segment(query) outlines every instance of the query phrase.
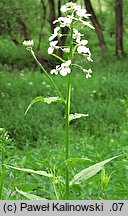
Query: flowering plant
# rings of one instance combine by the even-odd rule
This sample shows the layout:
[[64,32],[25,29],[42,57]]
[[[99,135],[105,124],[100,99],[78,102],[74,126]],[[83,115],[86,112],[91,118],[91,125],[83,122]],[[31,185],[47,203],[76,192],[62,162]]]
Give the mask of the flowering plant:
[[[86,74],[86,78],[90,78],[92,74],[92,70],[83,68],[81,65],[74,63],[74,58],[76,54],[82,55],[86,60],[92,62],[91,52],[89,48],[87,47],[88,41],[84,38],[84,34],[79,31],[81,30],[75,29],[79,23],[80,29],[87,27],[94,29],[88,20],[90,16],[85,9],[75,3],[69,2],[61,7],[61,12],[65,15],[60,17],[53,22],[58,26],[54,29],[54,33],[49,38],[50,46],[48,49],[48,54],[53,56],[60,60],[62,63],[58,65],[48,73],[47,72],[37,59],[34,53],[33,48],[33,44],[34,46],[33,40],[28,41],[24,41],[23,44],[32,55],[35,60],[39,66],[47,76],[58,95],[57,97],[49,97],[45,98],[41,96],[35,98],[31,102],[26,111],[26,114],[31,106],[35,103],[39,101],[49,104],[53,102],[60,102],[64,104],[65,108],[65,127],[66,133],[65,152],[65,180],[61,182],[61,178],[56,176],[55,168],[50,174],[44,171],[36,171],[28,169],[24,169],[15,167],[11,167],[11,168],[36,174],[51,178],[52,180],[54,191],[57,199],[70,199],[70,187],[76,184],[80,184],[83,181],[93,176],[102,169],[103,166],[110,161],[116,157],[114,157],[98,163],[87,168],[83,170],[74,176],[72,180],[70,180],[69,171],[71,163],[77,161],[90,160],[87,158],[70,158],[70,139],[69,128],[71,120],[77,119],[88,116],[88,114],[77,114],[79,113],[71,114],[70,111],[71,89],[71,75],[73,74],[73,70],[74,66],[78,67]],[[62,76],[67,76],[67,92],[66,99],[63,97],[60,91],[52,79],[52,75],[57,75],[59,74]],[[63,47],[58,42],[59,38],[63,36],[60,30],[65,27],[68,29],[69,43]],[[61,57],[56,54],[56,50],[58,50],[61,49],[65,53],[64,58]],[[26,196],[26,193],[17,189],[18,192]],[[59,192],[61,187],[61,194]],[[29,197],[28,193],[26,197]]]

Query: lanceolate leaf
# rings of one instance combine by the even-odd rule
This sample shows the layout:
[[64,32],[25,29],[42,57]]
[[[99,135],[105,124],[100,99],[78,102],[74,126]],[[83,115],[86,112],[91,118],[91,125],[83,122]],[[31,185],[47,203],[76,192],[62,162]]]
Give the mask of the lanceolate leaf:
[[47,200],[44,198],[42,198],[38,196],[25,192],[21,191],[23,190],[18,190],[16,187],[16,191],[25,197],[30,200]]
[[89,115],[87,114],[82,114],[77,113],[73,114],[70,114],[69,117],[69,122],[70,122],[75,119],[78,119],[83,117],[87,117]]
[[52,174],[50,174],[44,171],[34,171],[36,170],[22,168],[10,166],[7,165],[7,167],[17,170],[30,173],[39,175],[47,177],[53,177]]
[[70,185],[70,186],[74,184],[79,184],[83,181],[88,179],[93,176],[100,171],[105,164],[118,157],[120,156],[115,156],[117,157],[113,157],[109,159],[103,161],[95,164],[83,170],[74,176],[75,177],[71,180]]
[[39,97],[34,98],[29,105],[25,113],[25,115],[26,115],[32,105],[38,102],[41,102],[49,104],[53,102],[63,102],[63,100],[61,98],[57,97],[51,97],[45,98],[41,96],[37,96]]

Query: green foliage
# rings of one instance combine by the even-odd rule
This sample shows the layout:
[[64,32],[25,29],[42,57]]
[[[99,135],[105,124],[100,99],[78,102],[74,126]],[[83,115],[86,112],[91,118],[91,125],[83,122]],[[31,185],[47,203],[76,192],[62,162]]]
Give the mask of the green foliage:
[[[128,91],[127,74],[127,64],[126,60],[116,61],[112,58],[110,63],[99,60],[93,69],[94,73],[92,80],[88,80],[77,70],[72,78],[72,103],[71,112],[83,113],[89,113],[89,117],[85,118],[81,118],[77,121],[71,121],[71,158],[88,158],[93,161],[87,161],[72,162],[70,165],[72,171],[70,173],[72,179],[74,175],[80,171],[95,163],[119,154],[124,153],[124,155],[106,166],[106,173],[111,173],[115,171],[100,197],[104,199],[127,199],[127,156],[128,150],[127,146],[128,140],[128,129],[126,111],[120,100],[126,100],[126,96]],[[65,160],[63,155],[65,138],[64,140],[65,132],[64,117],[63,107],[60,103],[48,105],[44,103],[37,103],[25,117],[24,113],[31,100],[39,95],[44,97],[57,94],[53,88],[49,86],[49,82],[44,75],[36,71],[32,73],[26,71],[10,73],[1,68],[0,78],[1,82],[1,110],[3,114],[1,117],[1,126],[7,129],[13,141],[10,147],[13,145],[13,150],[11,147],[7,153],[6,163],[16,167],[26,167],[33,170],[47,170],[48,167],[56,166],[56,176],[62,176],[64,172],[62,161]],[[4,199],[22,199],[19,193],[15,193],[15,187],[22,191],[48,199],[56,199],[50,181],[46,182],[45,177],[32,174],[30,175],[26,172],[21,172],[10,168],[6,173],[6,179],[3,192]],[[86,180],[81,186],[73,185],[71,189],[71,199],[97,199],[101,190],[101,179],[99,173],[98,175]],[[66,78],[54,77],[54,79],[61,90],[64,93]],[[60,182],[61,188],[63,188],[63,181]]]

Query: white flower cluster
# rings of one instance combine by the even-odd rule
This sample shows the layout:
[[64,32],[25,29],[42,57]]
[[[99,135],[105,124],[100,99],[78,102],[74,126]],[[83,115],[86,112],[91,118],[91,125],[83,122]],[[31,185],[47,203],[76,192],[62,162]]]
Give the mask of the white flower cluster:
[[34,41],[32,40],[25,40],[24,39],[23,44],[26,48],[27,50],[31,50],[32,49],[34,45]]
[[[77,51],[77,53],[82,55],[85,56],[88,61],[92,61],[90,49],[86,46],[88,43],[88,41],[81,38],[84,36],[84,35],[75,28],[74,29],[74,25],[76,22],[80,22],[82,25],[87,26],[94,29],[94,28],[87,20],[90,16],[91,15],[87,13],[86,9],[81,8],[81,6],[76,4],[77,3],[69,2],[67,3],[61,7],[61,12],[64,13],[65,16],[61,17],[63,16],[60,17],[52,23],[57,24],[57,22],[59,26],[58,26],[54,29],[54,33],[52,35],[49,39],[50,43],[50,47],[48,49],[48,54],[53,54],[55,50],[61,49],[63,52],[67,53],[67,57],[69,52],[70,54],[70,46],[60,47],[62,46],[57,46],[58,42],[58,41],[56,38],[63,36],[61,33],[61,28],[68,27],[69,29],[73,28],[73,35],[72,33],[73,41],[73,45],[74,47],[73,52],[73,56]],[[59,72],[62,76],[66,76],[69,73],[71,72],[70,66],[72,61],[68,60],[66,61],[60,65],[58,65],[57,64],[56,69],[51,70],[50,74],[56,74],[56,76]],[[87,73],[86,78],[90,78],[92,73],[91,69],[87,70],[83,69],[84,70],[82,71]]]
[[69,73],[71,72],[70,66],[71,64],[71,60],[69,60],[65,62],[60,65],[58,65],[57,64],[56,69],[53,69],[49,72],[52,74],[58,75],[57,74],[59,73],[63,76],[65,76]]
[[60,10],[65,14],[66,14],[66,17],[60,17],[56,20],[53,22],[55,23],[59,22],[60,23],[60,27],[66,27],[64,26],[70,27],[70,23],[71,24],[73,20],[78,21],[80,21],[82,24],[91,28],[94,29],[94,27],[88,22],[84,20],[87,19],[91,16],[91,15],[87,13],[86,9],[81,8],[81,6],[76,4],[77,3],[69,2],[62,6]]
[[86,74],[86,78],[91,78],[92,70],[91,69],[85,70],[87,69],[83,69],[83,72],[87,73]]

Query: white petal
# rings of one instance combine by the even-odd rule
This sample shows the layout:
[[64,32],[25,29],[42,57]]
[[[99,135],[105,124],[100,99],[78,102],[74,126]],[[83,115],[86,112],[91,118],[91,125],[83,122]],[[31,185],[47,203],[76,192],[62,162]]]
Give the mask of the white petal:
[[84,46],[79,46],[77,49],[78,53],[88,53],[89,52],[89,48],[88,48]]
[[52,54],[54,52],[54,48],[50,47],[48,49],[48,54]]
[[80,10],[76,11],[77,16],[82,17],[84,17],[86,14],[86,10],[84,9],[78,9]]
[[71,64],[71,60],[69,60],[65,62],[65,66],[67,67]]
[[87,40],[84,40],[80,41],[81,45],[85,45],[89,42]]
[[57,35],[58,34],[53,34],[51,35],[53,36],[49,37],[49,41],[52,41]]
[[54,20],[53,23],[54,24],[58,22],[59,22],[58,18],[57,20]]
[[62,69],[60,71],[60,73],[62,76],[66,76],[68,72],[67,68]]
[[86,76],[86,78],[91,78],[91,76],[89,72]]
[[68,9],[64,4],[63,7],[62,5],[60,10],[65,13]]
[[56,27],[54,30],[54,33],[57,33],[60,29],[60,27]]
[[70,73],[71,71],[71,69],[69,68],[67,68],[67,73]]
[[59,42],[57,41],[52,41],[51,43],[50,41],[50,46],[53,47]]
[[54,74],[56,71],[57,70],[53,69],[50,71],[50,74]]

